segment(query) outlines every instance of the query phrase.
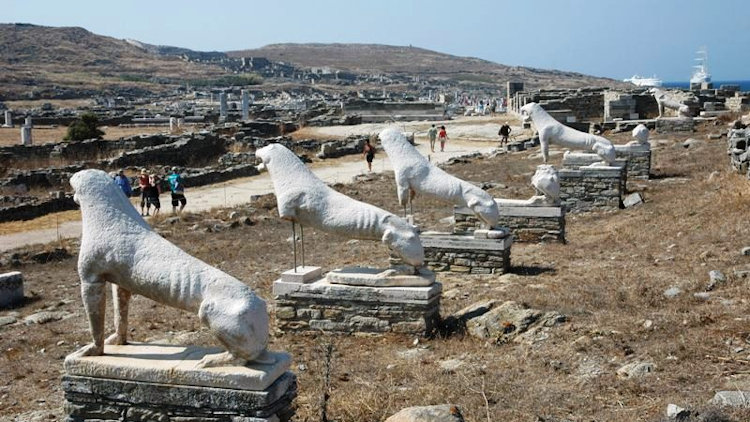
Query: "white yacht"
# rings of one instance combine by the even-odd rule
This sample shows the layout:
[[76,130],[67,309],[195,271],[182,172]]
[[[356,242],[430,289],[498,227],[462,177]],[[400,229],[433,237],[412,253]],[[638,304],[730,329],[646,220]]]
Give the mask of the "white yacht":
[[691,86],[695,84],[698,85],[705,83],[711,83],[711,75],[708,70],[707,57],[707,51],[705,47],[697,52],[698,56],[695,60],[698,61],[698,65],[693,66],[695,70],[692,75],[690,81]]
[[637,86],[646,87],[662,87],[662,80],[654,76],[649,78],[645,77],[642,77],[638,75],[635,75],[630,78],[624,79],[623,82],[628,82],[632,83]]

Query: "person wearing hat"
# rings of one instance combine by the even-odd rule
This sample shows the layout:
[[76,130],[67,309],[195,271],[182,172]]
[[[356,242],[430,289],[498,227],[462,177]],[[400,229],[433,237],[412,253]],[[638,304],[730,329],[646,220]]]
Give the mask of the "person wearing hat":
[[130,197],[132,193],[132,189],[130,183],[128,179],[124,174],[124,170],[120,169],[114,179],[115,183],[121,188],[126,197]]
[[177,171],[177,167],[172,167],[171,173],[167,178],[170,186],[172,201],[173,213],[178,212],[177,207],[180,203],[179,213],[183,210],[186,204],[186,198],[184,194],[184,187],[183,182],[181,177]]
[[147,201],[147,193],[151,186],[149,180],[149,176],[146,168],[142,168],[139,177],[138,175],[138,180],[141,193],[141,203],[140,201],[141,215],[144,216],[148,216],[150,207],[146,208],[144,215],[144,207],[146,207]]

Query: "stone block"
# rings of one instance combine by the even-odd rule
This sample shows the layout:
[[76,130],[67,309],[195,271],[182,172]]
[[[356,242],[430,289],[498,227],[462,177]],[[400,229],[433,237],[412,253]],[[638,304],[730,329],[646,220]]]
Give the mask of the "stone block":
[[197,360],[214,349],[191,346],[169,346],[145,344],[135,344],[124,346],[105,346],[105,356],[87,357],[69,356],[66,361],[62,384],[65,397],[65,410],[68,421],[155,421],[176,422],[207,421],[211,422],[288,421],[294,414],[292,403],[297,391],[295,375],[286,370],[291,360],[287,354],[270,352],[269,356],[275,363],[227,367],[196,368]]
[[16,271],[14,272],[0,274],[0,308],[13,306],[22,302],[24,298],[23,281],[23,277],[21,272]]
[[322,271],[321,267],[311,266],[299,266],[295,269],[291,269],[286,271],[281,274],[281,279],[288,282],[305,283],[317,280],[321,277]]
[[[510,269],[510,252],[513,239],[512,234],[498,239],[484,238],[484,234],[479,236],[434,232],[424,232],[420,236],[425,252],[425,260],[428,266],[434,271],[448,271],[462,273],[504,273]],[[507,228],[496,232],[508,233]]]
[[382,287],[392,287],[429,286],[435,282],[435,273],[424,269],[419,269],[417,274],[413,274],[414,268],[409,266],[400,266],[402,267],[391,268],[386,270],[366,267],[348,267],[333,270],[326,275],[326,279],[329,283],[359,286]]

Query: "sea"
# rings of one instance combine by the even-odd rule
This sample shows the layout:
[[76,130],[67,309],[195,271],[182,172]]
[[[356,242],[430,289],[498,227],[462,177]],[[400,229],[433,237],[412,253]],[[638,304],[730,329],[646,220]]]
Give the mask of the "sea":
[[[740,91],[746,92],[750,91],[750,80],[740,80],[738,81],[713,81],[714,88],[718,88],[722,85],[740,85]],[[686,81],[687,82],[665,82],[661,85],[666,88],[676,88],[689,89],[690,84]]]

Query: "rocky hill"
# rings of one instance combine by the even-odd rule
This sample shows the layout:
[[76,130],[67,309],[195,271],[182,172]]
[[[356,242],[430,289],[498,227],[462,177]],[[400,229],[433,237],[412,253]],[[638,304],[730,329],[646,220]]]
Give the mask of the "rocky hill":
[[219,77],[227,73],[219,67],[186,62],[175,56],[156,54],[126,41],[94,34],[82,28],[72,27],[46,27],[27,24],[0,24],[0,99],[17,97],[21,95],[45,98],[72,98],[92,95],[98,92],[110,90],[121,90],[138,92],[157,91],[171,88],[185,80]]
[[621,82],[605,78],[599,78],[579,73],[537,69],[528,67],[508,66],[473,57],[460,57],[411,46],[394,46],[374,44],[310,44],[271,44],[261,48],[227,52],[230,57],[260,56],[276,61],[281,61],[307,67],[318,67],[327,66],[338,69],[356,72],[411,74],[446,78],[470,82],[484,82],[492,84],[502,84],[509,79],[523,81],[531,88],[554,87],[619,86]]

